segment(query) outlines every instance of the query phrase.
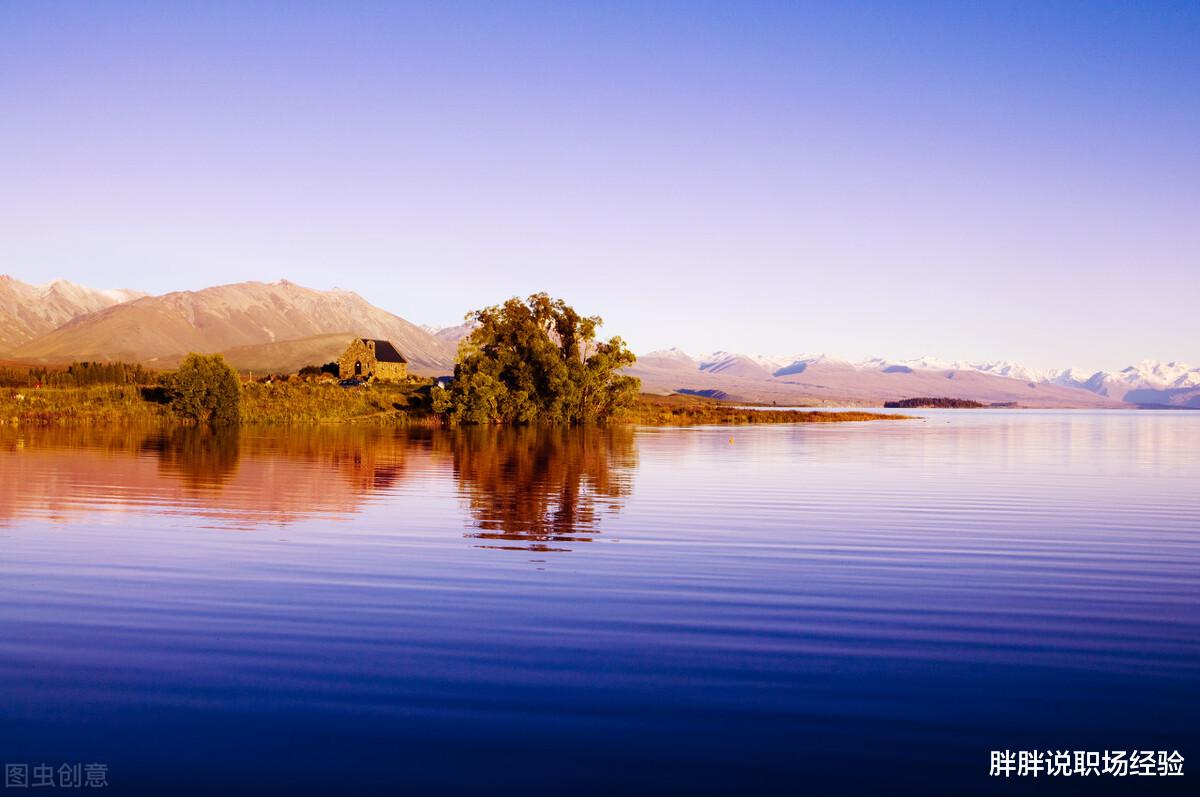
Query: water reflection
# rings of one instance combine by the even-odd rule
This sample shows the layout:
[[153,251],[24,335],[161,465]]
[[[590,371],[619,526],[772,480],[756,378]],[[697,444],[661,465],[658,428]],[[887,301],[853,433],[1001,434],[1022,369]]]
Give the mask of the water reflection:
[[358,428],[281,430],[276,432],[214,431],[188,428],[167,430],[126,428],[110,430],[58,429],[0,430],[0,525],[24,516],[62,523],[82,522],[90,516],[132,512],[199,517],[220,528],[252,529],[261,524],[286,525],[310,518],[345,519],[359,513],[367,502],[402,485],[414,442],[387,430]]
[[[410,518],[440,500],[452,513],[462,511],[446,498],[464,498],[469,537],[485,547],[546,551],[567,549],[561,544],[591,540],[604,513],[616,510],[629,491],[637,461],[632,429],[483,429],[402,431],[359,427],[320,427],[285,430],[133,429],[104,430],[52,429],[0,430],[0,526],[25,516],[61,523],[78,523],[93,515],[128,512],[202,518],[207,526],[248,530],[264,525],[287,525],[311,518],[351,519],[379,501],[395,501],[400,516]],[[453,490],[438,489],[449,480]]]
[[240,430],[236,427],[227,427],[215,430],[208,427],[184,427],[156,434],[150,434],[141,443],[141,451],[156,453],[163,474],[178,476],[186,487],[195,491],[219,488],[230,480],[237,468],[240,456]]
[[503,428],[473,428],[456,430],[438,439],[439,444],[449,446],[453,459],[454,476],[478,529],[466,535],[479,541],[479,547],[537,551],[563,551],[562,543],[591,542],[603,513],[616,511],[630,491],[637,460],[632,429],[625,427],[612,429],[544,427]]

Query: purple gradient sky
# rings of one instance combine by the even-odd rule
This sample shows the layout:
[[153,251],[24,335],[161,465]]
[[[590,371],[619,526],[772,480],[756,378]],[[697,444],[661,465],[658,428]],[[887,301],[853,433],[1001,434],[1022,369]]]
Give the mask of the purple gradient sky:
[[454,324],[467,309],[543,289],[602,316],[639,351],[677,345],[693,350],[1014,359],[1033,365],[1115,369],[1141,358],[1200,360],[1200,3],[458,4],[433,7],[392,3],[206,4],[0,3],[0,271],[34,283],[55,278],[160,292],[249,279],[287,278],[314,287],[344,286],[417,323]]

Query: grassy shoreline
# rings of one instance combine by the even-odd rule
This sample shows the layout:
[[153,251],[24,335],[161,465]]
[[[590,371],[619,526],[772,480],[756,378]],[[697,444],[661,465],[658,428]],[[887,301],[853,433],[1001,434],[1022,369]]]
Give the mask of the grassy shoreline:
[[[444,418],[431,412],[417,385],[379,384],[349,389],[326,382],[288,382],[243,384],[242,426],[307,426],[333,424],[360,424],[394,426],[443,426]],[[185,425],[166,405],[154,399],[154,389],[130,385],[101,385],[84,387],[7,388],[0,390],[0,426],[56,426]],[[611,422],[615,423],[672,426],[850,422],[901,419],[907,416],[855,411],[756,410],[695,397],[642,395],[637,403]]]
[[642,394],[638,404],[626,411],[619,420],[633,424],[665,426],[720,425],[862,422],[866,421],[908,419],[912,416],[861,411],[838,411],[795,409],[754,409],[745,405],[724,403],[711,399],[680,395],[663,396]]

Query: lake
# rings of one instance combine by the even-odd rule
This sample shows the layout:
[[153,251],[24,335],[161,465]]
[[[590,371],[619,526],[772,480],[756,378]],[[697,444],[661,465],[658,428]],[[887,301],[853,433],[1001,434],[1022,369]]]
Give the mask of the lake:
[[[921,411],[922,420],[748,427],[420,431],[337,428],[226,433],[0,429],[0,760],[30,764],[104,763],[111,793],[413,794],[1012,793],[1037,783],[988,778],[991,749],[1200,751],[1200,412]],[[1114,783],[1077,777],[1055,781],[1053,792],[1101,793]],[[1189,777],[1115,785],[1183,791]]]

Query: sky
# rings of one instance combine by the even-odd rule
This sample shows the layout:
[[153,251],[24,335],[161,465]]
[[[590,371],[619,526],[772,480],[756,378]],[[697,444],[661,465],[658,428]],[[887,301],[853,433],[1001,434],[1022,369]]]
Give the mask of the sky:
[[222,3],[0,2],[0,271],[31,283],[63,278],[97,287],[131,287],[158,293],[253,279],[349,289],[418,324],[454,325],[468,310],[541,290],[563,298],[641,351],[677,346],[692,351],[1013,360],[1037,367],[1119,368],[1143,358],[1200,362],[1200,3],[904,2]]

